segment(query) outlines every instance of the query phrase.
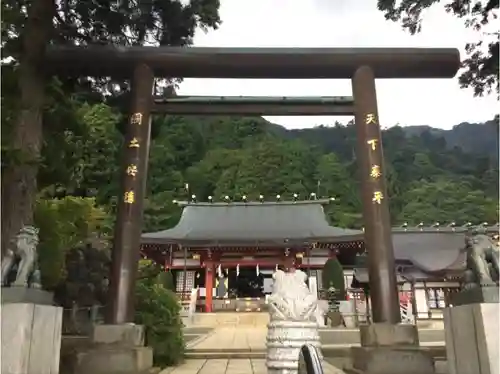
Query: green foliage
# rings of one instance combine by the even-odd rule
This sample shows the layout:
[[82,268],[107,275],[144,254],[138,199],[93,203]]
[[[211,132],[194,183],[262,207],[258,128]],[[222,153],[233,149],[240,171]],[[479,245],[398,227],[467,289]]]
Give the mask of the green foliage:
[[[78,133],[78,103],[96,104],[106,101],[118,107],[128,100],[129,82],[109,78],[67,77],[46,80],[42,69],[45,48],[48,44],[71,45],[91,45],[138,46],[146,44],[184,46],[192,44],[195,31],[200,28],[205,31],[219,27],[219,0],[194,0],[185,4],[176,0],[157,0],[133,2],[92,2],[69,0],[64,2],[23,0],[6,0],[1,2],[2,20],[1,26],[2,46],[2,139],[2,199],[19,205],[2,204],[2,251],[6,248],[18,229],[24,224],[33,222],[33,213],[37,192],[37,178],[39,187],[53,186],[57,197],[68,195],[96,196],[99,203],[109,203],[110,195],[116,195],[116,175],[113,171],[116,161],[116,148],[119,144],[109,131],[93,132],[98,127],[91,127],[89,133],[96,149],[87,149],[87,138]],[[109,125],[101,111],[91,118],[85,118],[86,122],[103,120]],[[41,161],[44,167],[39,176],[38,171]],[[93,157],[88,158],[88,151],[94,152]],[[157,89],[157,94],[163,93],[164,89]],[[165,87],[164,83],[155,87]],[[41,148],[46,152],[40,155]]]
[[481,220],[492,223],[496,222],[498,218],[498,201],[485,195],[483,191],[475,190],[466,182],[443,180],[439,180],[435,182],[422,181],[414,184],[414,187],[405,192],[403,196],[403,200],[408,202],[403,206],[399,216],[399,221],[415,225],[421,222],[466,222],[470,221],[478,223],[482,221]]
[[[202,118],[196,123],[190,118],[174,117],[184,124],[183,134],[190,133],[196,139],[203,135],[205,150],[200,159],[185,170],[180,166],[176,169],[174,160],[166,162],[173,167],[166,168],[152,160],[155,187],[151,186],[148,201],[158,201],[159,209],[147,209],[145,230],[159,230],[173,226],[180,215],[177,207],[169,206],[172,199],[187,199],[192,194],[196,194],[199,200],[206,200],[209,195],[220,201],[226,194],[236,201],[244,195],[255,201],[261,193],[269,201],[279,194],[289,199],[296,192],[302,200],[314,192],[320,196],[335,197],[337,201],[324,208],[331,223],[338,226],[359,228],[363,226],[359,190],[359,175],[355,158],[356,142],[354,125],[327,127],[289,131],[256,118],[233,119],[234,130],[228,130],[227,137],[215,124],[225,126],[228,120],[225,116],[219,120]],[[442,219],[459,222],[495,220],[492,214],[496,205],[490,202],[497,197],[498,175],[495,159],[499,143],[492,143],[485,149],[477,146],[478,137],[487,138],[489,142],[498,126],[489,122],[483,125],[469,125],[476,128],[474,141],[477,145],[469,146],[468,137],[457,137],[454,130],[447,132],[435,129],[395,127],[383,132],[384,147],[386,158],[386,172],[393,224],[400,224],[406,221],[413,223],[423,222],[430,224]],[[461,189],[448,189],[458,203],[445,205],[449,210],[434,217],[422,205],[422,210],[415,210],[414,188],[423,187],[427,183],[444,183],[450,185],[464,185]],[[177,175],[175,185],[167,189],[156,190],[156,181],[161,180],[162,170],[164,175]],[[235,142],[234,129],[252,128],[252,120],[255,134],[247,133],[247,138]],[[457,127],[456,131],[464,133],[466,124]],[[427,205],[435,204],[435,200],[423,198]],[[467,193],[467,207],[460,203]],[[183,181],[189,184],[189,192],[183,188]],[[461,221],[469,213],[471,218]],[[161,138],[161,142],[167,142],[168,138]],[[154,141],[160,143],[160,136]],[[162,226],[161,221],[169,224]],[[491,135],[482,135],[483,131]]]
[[[289,200],[295,192],[302,199],[307,199],[312,191],[323,197],[336,197],[335,202],[325,207],[325,212],[331,224],[342,227],[359,228],[363,227],[359,189],[359,176],[355,157],[356,142],[354,125],[287,131],[260,118],[196,117],[164,117],[154,119],[155,130],[151,145],[147,195],[145,205],[143,231],[155,231],[170,228],[178,222],[181,210],[173,201],[177,199],[187,199],[195,193],[199,200],[207,200],[208,195],[219,201],[226,195],[237,201],[244,195],[255,201],[261,193],[269,201],[279,194]],[[498,150],[498,143],[491,142],[492,132],[498,131],[498,122],[491,121],[483,125],[471,124],[476,136],[472,140],[465,123],[450,131],[415,127],[407,128],[395,127],[383,132],[387,181],[393,225],[407,222],[411,224],[442,222],[495,222],[498,197],[498,168],[494,149]],[[112,211],[116,201],[121,137],[117,131],[121,118],[112,108],[103,104],[78,104],[74,107],[79,126],[67,131],[64,138],[53,138],[46,144],[43,154],[45,159],[40,178],[40,186],[46,186],[42,193],[46,197],[73,195],[96,195],[96,201]],[[488,146],[482,149],[479,139],[488,139]]]
[[135,322],[146,326],[146,335],[147,345],[153,348],[154,362],[156,366],[169,366],[177,364],[182,359],[184,350],[184,342],[182,332],[183,325],[180,316],[180,305],[176,295],[173,291],[173,280],[171,272],[164,272],[161,267],[150,259],[141,259],[138,264],[139,268],[139,272],[138,281],[136,287],[136,315]]
[[95,248],[92,244],[99,246],[99,243],[95,242],[84,246],[80,245],[67,251],[65,262],[66,276],[64,280],[59,282],[55,290],[55,299],[59,305],[69,308],[75,303],[80,307],[90,307],[96,305],[106,305],[107,301],[108,281],[110,266],[110,252],[107,247]]
[[146,281],[140,280],[136,287],[136,315],[135,322],[145,326],[146,330],[146,344],[153,348],[153,357],[155,366],[169,366],[177,364],[182,360],[185,347],[182,330],[183,325],[180,316],[180,306],[176,295],[171,291],[158,284],[151,284]]
[[473,87],[475,96],[479,96],[492,91],[499,93],[498,71],[499,67],[499,33],[497,28],[493,28],[493,32],[489,36],[485,29],[491,21],[496,19],[499,6],[499,0],[479,0],[473,2],[469,0],[407,0],[403,1],[389,0],[378,0],[378,9],[384,12],[386,19],[396,22],[401,22],[402,26],[412,34],[422,31],[422,13],[427,9],[437,4],[443,5],[447,12],[463,20],[465,28],[470,28],[477,32],[481,32],[481,36],[477,42],[466,44],[465,48],[468,57],[462,62],[463,71],[459,78],[461,87]]
[[157,284],[168,290],[173,291],[175,291],[175,288],[173,275],[171,271],[164,271],[159,273],[156,280]]
[[74,122],[62,129],[52,126],[45,130],[46,141],[42,153],[43,163],[38,176],[39,184],[51,196],[63,196],[67,194],[86,196],[95,196],[98,202],[106,201],[110,195],[116,195],[118,188],[118,179],[119,157],[121,153],[122,138],[117,129],[122,116],[105,104],[90,105],[86,103],[82,104],[75,103],[73,107],[74,113]]
[[342,266],[337,258],[333,256],[333,258],[328,259],[323,268],[322,274],[322,278],[323,288],[328,290],[332,287],[336,289],[336,297],[340,300],[345,300],[345,283],[343,270]]
[[138,279],[141,283],[146,285],[150,287],[158,283],[158,276],[162,270],[161,266],[152,260],[150,259],[140,259],[138,265],[138,275],[139,273]]
[[102,236],[109,232],[110,223],[109,217],[103,208],[95,206],[95,200],[91,198],[66,197],[62,199],[38,199],[35,211],[35,224],[40,230],[40,242],[38,248],[38,258],[43,288],[51,290],[66,278],[65,259],[66,253],[73,248],[84,244],[97,233]]

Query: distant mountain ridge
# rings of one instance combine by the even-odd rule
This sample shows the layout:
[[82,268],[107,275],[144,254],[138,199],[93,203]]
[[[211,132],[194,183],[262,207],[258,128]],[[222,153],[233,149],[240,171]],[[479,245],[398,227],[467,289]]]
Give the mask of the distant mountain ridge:
[[[454,126],[451,130],[446,130],[424,125],[420,126],[414,126],[398,127],[408,138],[415,137],[424,137],[428,135],[435,139],[440,138],[444,139],[447,148],[452,149],[456,147],[460,148],[465,153],[470,153],[489,157],[498,160],[499,154],[499,122],[498,115],[495,119],[481,123],[472,123],[464,122]],[[337,149],[336,144],[343,140],[338,138],[339,136],[346,140],[355,136],[353,126],[338,123],[333,126],[318,126],[313,128],[289,130],[280,125],[272,124],[273,130],[278,134],[287,138],[298,139],[318,145],[325,150],[333,151]],[[384,133],[395,131],[395,127],[382,131]],[[335,137],[338,139],[331,139]]]
[[402,128],[408,136],[418,136],[427,131],[437,137],[443,137],[446,141],[447,146],[450,148],[457,147],[461,148],[464,152],[478,154],[487,154],[498,159],[499,145],[499,125],[498,118],[482,123],[472,123],[464,122],[459,124],[448,130],[440,129],[427,126],[410,126]]

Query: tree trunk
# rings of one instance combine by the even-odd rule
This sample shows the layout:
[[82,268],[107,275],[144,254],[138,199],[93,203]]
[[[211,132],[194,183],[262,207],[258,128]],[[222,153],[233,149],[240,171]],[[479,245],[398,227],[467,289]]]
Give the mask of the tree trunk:
[[15,153],[16,159],[5,168],[2,178],[2,216],[1,237],[2,253],[3,255],[14,237],[23,225],[33,224],[33,211],[37,190],[37,174],[41,148],[43,143],[42,126],[42,115],[44,103],[45,83],[44,75],[42,71],[45,49],[51,36],[52,28],[52,20],[55,9],[54,0],[33,0],[28,10],[28,16],[22,35],[22,49],[19,61],[19,72],[20,110],[17,117],[10,144]]

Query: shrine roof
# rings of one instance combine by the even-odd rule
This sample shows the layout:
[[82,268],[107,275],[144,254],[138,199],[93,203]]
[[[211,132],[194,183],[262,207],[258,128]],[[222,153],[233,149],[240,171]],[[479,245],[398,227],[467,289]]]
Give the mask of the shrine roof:
[[401,232],[393,232],[394,253],[396,262],[401,261],[411,262],[415,268],[419,269],[427,273],[433,273],[448,270],[457,270],[462,269],[465,265],[465,254],[463,250],[465,246],[465,232],[461,231],[445,231],[441,230],[432,232],[427,231]]
[[499,229],[498,223],[490,226],[471,227],[470,224],[460,227],[441,227],[437,226],[408,228],[393,228],[392,233],[394,249],[394,254],[396,263],[401,262],[411,263],[413,266],[413,271],[417,269],[427,274],[446,273],[460,272],[465,269],[466,262],[465,243],[466,235],[479,228],[488,234],[497,234]]
[[329,225],[326,219],[323,207],[330,200],[311,200],[309,201],[251,202],[214,203],[186,203],[182,212],[181,218],[176,226],[170,229],[157,232],[143,234],[140,241],[144,244],[177,244],[193,246],[224,246],[228,245],[255,246],[290,246],[323,241],[330,242],[346,242],[358,240],[363,240],[363,232],[359,230],[354,230],[335,227]]
[[[471,227],[417,227],[415,228],[393,228],[392,234],[394,249],[395,264],[398,274],[398,283],[402,282],[406,279],[423,280],[458,274],[464,271],[466,267],[465,239],[467,233],[471,231]],[[366,256],[360,256],[355,271],[355,278],[362,283],[368,282],[367,261]],[[492,234],[498,233],[498,224],[483,228],[487,234]]]

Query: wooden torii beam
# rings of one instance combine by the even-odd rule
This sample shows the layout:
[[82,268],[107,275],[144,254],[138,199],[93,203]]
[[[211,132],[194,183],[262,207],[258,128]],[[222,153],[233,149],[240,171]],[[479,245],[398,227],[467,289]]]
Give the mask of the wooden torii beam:
[[54,46],[47,49],[45,70],[53,74],[72,74],[80,76],[109,76],[130,78],[138,64],[146,64],[156,77],[211,78],[291,79],[350,79],[360,66],[370,66],[376,78],[453,78],[460,65],[459,50],[450,48],[277,48],[151,47],[79,46]]
[[227,115],[260,116],[264,115],[273,116],[350,116],[354,115],[354,99],[348,96],[342,97],[274,97],[240,96],[174,96],[165,98],[155,98],[152,110],[155,113],[163,113],[179,115],[195,114],[198,115]]

